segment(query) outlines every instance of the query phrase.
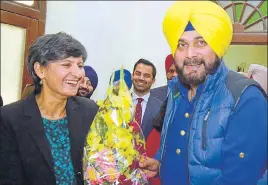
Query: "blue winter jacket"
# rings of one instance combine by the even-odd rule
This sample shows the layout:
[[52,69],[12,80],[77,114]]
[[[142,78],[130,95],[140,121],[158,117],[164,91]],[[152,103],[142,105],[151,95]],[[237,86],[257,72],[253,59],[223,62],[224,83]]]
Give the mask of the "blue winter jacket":
[[[197,100],[194,112],[192,115],[187,134],[190,133],[188,137],[188,164],[189,184],[194,185],[203,185],[218,184],[216,179],[222,174],[225,166],[223,158],[229,155],[222,153],[222,145],[225,139],[228,126],[228,118],[234,113],[236,105],[239,103],[239,98],[235,97],[230,88],[235,82],[234,79],[229,79],[227,75],[231,72],[222,61],[215,74],[207,76],[204,88],[200,96]],[[169,125],[172,121],[174,117],[174,113],[178,107],[180,99],[179,93],[177,89],[178,78],[174,78],[169,84],[168,100],[162,133],[161,134],[161,146],[155,158],[160,161],[165,160],[166,135],[168,134]],[[255,149],[258,150],[260,159],[262,164],[257,164],[262,167],[258,172],[250,174],[252,177],[252,182],[248,181],[246,182],[250,185],[255,185],[254,179],[260,179],[267,167],[267,142],[267,132],[252,136],[248,137],[261,137],[261,141]],[[247,164],[248,155],[251,155],[250,151],[243,153],[241,150],[241,153],[237,153],[237,164],[230,164],[233,165],[243,165],[243,163]],[[251,123],[254,124],[261,124],[262,129],[267,129],[266,123]],[[255,85],[253,84],[247,85],[241,94],[250,86]],[[160,166],[160,178],[161,176],[161,164]],[[244,131],[242,127],[240,131]],[[247,143],[245,143],[245,149]],[[249,174],[245,174],[246,177]],[[233,184],[237,185],[241,184]]]

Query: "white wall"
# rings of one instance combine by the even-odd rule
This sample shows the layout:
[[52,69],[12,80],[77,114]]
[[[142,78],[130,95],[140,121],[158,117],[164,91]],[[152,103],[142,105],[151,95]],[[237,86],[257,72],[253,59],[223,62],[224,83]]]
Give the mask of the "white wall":
[[85,65],[90,65],[97,71],[99,78],[99,84],[92,98],[96,100],[103,99],[107,89],[110,76],[113,70],[119,69],[122,65],[132,72],[133,64],[140,58],[144,58],[149,60],[155,64],[157,71],[156,82],[153,87],[160,86],[166,84],[166,79],[164,65],[165,57],[169,54],[170,50],[164,37],[162,30],[162,21],[167,8],[174,2],[170,1],[149,1],[145,2],[131,1],[79,1],[75,2],[61,1],[47,1],[47,10],[46,33],[55,33],[62,31],[69,33],[84,44],[88,52],[88,58]]

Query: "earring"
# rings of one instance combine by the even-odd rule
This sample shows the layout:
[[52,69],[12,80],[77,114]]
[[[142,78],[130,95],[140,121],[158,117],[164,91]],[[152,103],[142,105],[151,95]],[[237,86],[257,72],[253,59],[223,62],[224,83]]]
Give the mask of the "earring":
[[43,81],[41,79],[39,83],[41,86],[43,83]]

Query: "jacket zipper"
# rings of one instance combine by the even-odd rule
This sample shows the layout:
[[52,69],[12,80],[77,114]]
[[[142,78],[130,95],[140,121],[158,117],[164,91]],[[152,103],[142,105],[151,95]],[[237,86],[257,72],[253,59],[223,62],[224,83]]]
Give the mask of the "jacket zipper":
[[207,125],[210,112],[210,111],[209,109],[206,115],[205,115],[203,128],[202,135],[202,149],[205,150],[206,150],[206,138],[207,140],[206,136],[207,132],[206,133],[207,129]]

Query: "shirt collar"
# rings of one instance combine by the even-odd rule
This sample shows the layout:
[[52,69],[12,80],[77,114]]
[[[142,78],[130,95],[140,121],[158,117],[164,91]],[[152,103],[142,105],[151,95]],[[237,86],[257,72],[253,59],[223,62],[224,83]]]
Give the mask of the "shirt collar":
[[139,96],[134,93],[136,92],[133,92],[132,96],[134,100],[137,100],[137,98],[143,98],[143,101],[149,102],[148,101],[150,95],[150,92],[149,92],[143,96],[141,97],[139,97]]
[[[189,88],[183,84],[179,81],[178,80],[178,85],[179,91],[184,97],[188,97],[188,92]],[[204,82],[200,84],[199,84],[196,92],[196,96],[195,97],[199,96],[202,92],[202,90],[204,86]]]

